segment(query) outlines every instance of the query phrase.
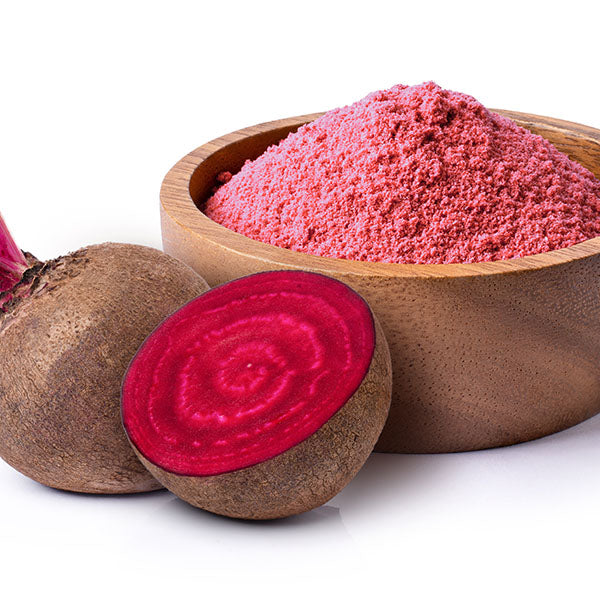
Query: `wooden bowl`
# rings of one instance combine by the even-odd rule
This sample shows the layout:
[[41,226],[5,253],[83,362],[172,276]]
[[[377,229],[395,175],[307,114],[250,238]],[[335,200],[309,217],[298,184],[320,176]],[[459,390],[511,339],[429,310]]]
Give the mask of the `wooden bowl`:
[[[331,275],[349,284],[367,299],[383,325],[391,349],[394,372],[394,388],[391,412],[376,451],[424,453],[472,450],[524,442],[571,426],[600,412],[600,237],[560,250],[513,260],[472,264],[413,265],[373,263],[319,257],[271,246],[242,236],[210,220],[198,208],[209,195],[219,171],[237,172],[247,159],[253,159],[294,130],[321,115],[313,114],[253,126],[224,136],[199,147],[176,164],[167,175],[161,189],[162,232],[165,251],[192,266],[212,285],[256,272],[278,269],[303,269]],[[497,111],[545,138],[600,177],[600,131],[582,125],[529,114]]]

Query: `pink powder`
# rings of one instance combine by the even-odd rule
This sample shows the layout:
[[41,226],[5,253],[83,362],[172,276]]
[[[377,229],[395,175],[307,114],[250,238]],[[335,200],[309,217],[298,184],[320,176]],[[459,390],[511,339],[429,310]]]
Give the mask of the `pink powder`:
[[207,202],[205,212],[213,220],[241,234],[266,243],[316,255],[375,262],[422,263],[477,262],[512,258],[562,248],[600,235],[600,182],[587,170],[558,151],[546,140],[491,112],[469,95],[448,91],[430,82],[411,87],[400,85],[371,94],[355,104],[332,111],[273,146],[231,178],[223,174],[218,180],[224,183]]

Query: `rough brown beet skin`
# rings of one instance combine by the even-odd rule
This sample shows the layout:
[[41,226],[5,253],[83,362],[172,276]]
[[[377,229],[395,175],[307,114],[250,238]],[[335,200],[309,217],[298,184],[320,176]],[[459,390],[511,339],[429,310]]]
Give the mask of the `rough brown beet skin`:
[[35,265],[25,273],[21,293],[17,290],[0,315],[0,456],[20,472],[45,485],[71,491],[94,493],[129,493],[153,490],[162,487],[138,461],[122,428],[120,412],[120,382],[129,362],[144,339],[165,317],[208,288],[204,280],[187,266],[157,250],[136,245],[107,243],[82,249],[68,256]]

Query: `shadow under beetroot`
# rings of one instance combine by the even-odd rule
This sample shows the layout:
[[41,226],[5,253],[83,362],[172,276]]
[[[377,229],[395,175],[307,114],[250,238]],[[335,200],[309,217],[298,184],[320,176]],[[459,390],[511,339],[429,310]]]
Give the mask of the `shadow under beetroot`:
[[[510,469],[510,463],[524,453],[530,458],[542,454],[551,456],[554,452],[575,457],[588,451],[592,452],[600,446],[600,415],[562,431],[536,440],[507,447],[462,453],[448,454],[395,454],[373,453],[352,482],[327,504],[306,513],[282,519],[263,521],[239,520],[217,515],[192,506],[177,498],[166,489],[130,494],[97,494],[66,491],[47,487],[24,477],[23,485],[35,486],[35,492],[61,495],[71,498],[80,498],[88,502],[97,499],[114,502],[147,502],[164,517],[166,512],[176,518],[208,525],[240,526],[245,528],[262,527],[272,530],[330,526],[344,528],[342,515],[346,508],[363,512],[382,510],[387,506],[413,502],[430,497],[442,485],[447,483],[466,460],[470,461],[495,457],[500,460]],[[157,499],[161,504],[155,507]]]
[[24,485],[33,487],[37,493],[44,493],[92,501],[98,499],[104,501],[109,500],[124,502],[145,499],[156,498],[172,494],[164,488],[142,492],[124,493],[94,493],[73,491],[54,488],[38,482],[20,474],[24,479]]
[[251,528],[258,527],[269,529],[292,529],[300,527],[331,525],[335,523],[342,525],[339,509],[327,504],[305,513],[284,518],[267,520],[254,520],[236,519],[221,515],[215,514],[193,506],[178,498],[175,497],[162,508],[180,519],[193,519],[212,525],[238,526]]

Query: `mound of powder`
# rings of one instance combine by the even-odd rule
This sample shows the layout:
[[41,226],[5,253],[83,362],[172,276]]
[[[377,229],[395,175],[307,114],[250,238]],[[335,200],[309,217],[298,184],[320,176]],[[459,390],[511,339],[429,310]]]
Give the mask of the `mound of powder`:
[[206,203],[205,213],[213,220],[245,236],[277,246],[317,255],[365,261],[408,263],[468,263],[512,258],[562,248],[600,235],[600,181],[539,136],[532,134],[508,119],[492,113],[472,97],[440,88],[432,82],[410,87],[399,85],[371,94],[355,104],[334,110],[300,129],[231,176],[227,172],[218,178],[224,183]]

